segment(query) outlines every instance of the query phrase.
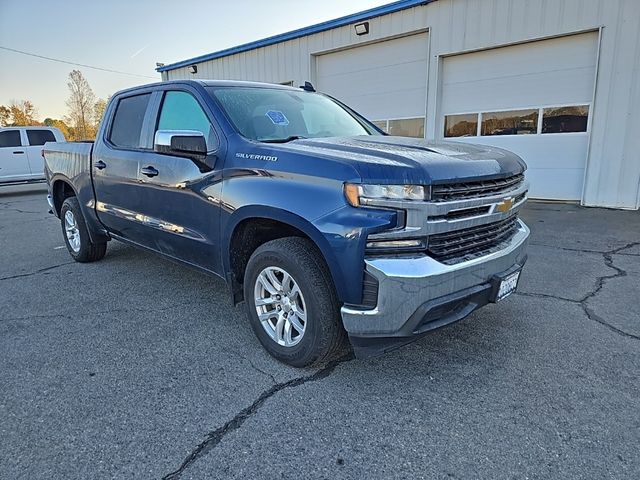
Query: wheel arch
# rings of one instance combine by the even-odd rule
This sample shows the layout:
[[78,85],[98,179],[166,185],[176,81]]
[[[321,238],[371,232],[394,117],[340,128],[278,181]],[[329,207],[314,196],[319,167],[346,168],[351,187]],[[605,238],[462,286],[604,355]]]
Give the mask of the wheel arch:
[[244,271],[250,256],[258,247],[268,241],[289,236],[296,236],[309,239],[320,252],[330,272],[338,298],[342,300],[340,287],[344,281],[339,265],[326,237],[309,221],[291,212],[276,208],[260,206],[261,207],[250,207],[238,209],[227,224],[222,244],[224,273],[231,290],[234,303],[239,303],[243,298],[242,288]]
[[97,218],[95,210],[95,199],[90,177],[76,177],[72,180],[63,174],[55,174],[49,181],[51,197],[54,208],[54,213],[59,217],[63,202],[70,196],[75,196],[78,200],[80,204],[80,209],[89,230],[89,234],[92,242],[99,243],[111,240],[105,228]]
[[73,196],[78,197],[78,193],[73,186],[71,181],[65,177],[60,176],[52,181],[51,191],[52,199],[56,215],[60,216],[61,209],[65,199]]

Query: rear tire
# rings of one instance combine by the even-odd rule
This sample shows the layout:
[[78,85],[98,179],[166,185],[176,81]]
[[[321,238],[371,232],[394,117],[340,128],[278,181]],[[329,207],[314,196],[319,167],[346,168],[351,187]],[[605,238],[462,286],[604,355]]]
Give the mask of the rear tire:
[[250,323],[257,337],[267,351],[278,360],[295,367],[304,367],[327,361],[336,355],[344,344],[345,335],[340,314],[340,306],[330,274],[321,254],[311,241],[296,237],[288,237],[267,242],[258,248],[249,259],[244,278],[244,296]]
[[70,254],[75,261],[83,263],[97,261],[101,259],[105,256],[107,246],[106,243],[93,243],[90,238],[88,229],[78,201],[76,197],[68,197],[63,203],[60,215],[63,237],[67,248]]

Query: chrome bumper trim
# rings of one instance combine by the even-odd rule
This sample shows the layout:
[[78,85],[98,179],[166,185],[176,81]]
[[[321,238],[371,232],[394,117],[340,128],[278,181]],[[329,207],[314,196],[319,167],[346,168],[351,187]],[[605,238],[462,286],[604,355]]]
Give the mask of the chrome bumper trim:
[[493,275],[507,270],[525,258],[530,229],[519,219],[519,229],[504,249],[476,258],[448,266],[428,256],[374,258],[365,260],[365,269],[379,281],[378,303],[375,309],[367,310],[360,310],[342,306],[341,312],[344,326],[350,335],[363,336],[390,336],[399,331],[418,308],[426,302],[488,282]]

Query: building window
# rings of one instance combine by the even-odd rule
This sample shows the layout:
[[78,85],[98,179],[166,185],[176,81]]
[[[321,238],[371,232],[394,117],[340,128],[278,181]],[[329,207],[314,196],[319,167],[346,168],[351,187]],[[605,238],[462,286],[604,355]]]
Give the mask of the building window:
[[388,133],[388,124],[387,120],[378,120],[376,121],[371,121],[373,124],[386,133]]
[[425,124],[425,119],[421,116],[420,118],[398,119],[392,119],[388,121],[388,132],[390,135],[410,137],[420,138],[424,138]]
[[578,106],[571,106],[543,108],[542,134],[553,133],[563,133],[586,132],[588,123],[589,109],[589,105],[582,105]]
[[531,109],[529,110],[523,110],[483,113],[482,116],[482,129],[481,134],[484,136],[509,135],[519,135],[536,134],[538,129],[538,123],[539,109]]
[[449,115],[445,116],[445,130],[444,137],[460,137],[477,136],[478,120],[478,114],[463,114],[459,115]]

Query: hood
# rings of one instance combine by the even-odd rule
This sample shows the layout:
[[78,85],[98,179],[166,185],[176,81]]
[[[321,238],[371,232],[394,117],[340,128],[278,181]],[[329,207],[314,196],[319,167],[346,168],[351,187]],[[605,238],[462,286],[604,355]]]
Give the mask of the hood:
[[391,136],[359,136],[355,137],[333,137],[313,139],[302,139],[278,146],[278,150],[305,155],[329,158],[347,163],[354,167],[365,183],[396,184],[428,184],[470,180],[479,180],[506,177],[521,173],[526,169],[524,162],[516,155],[508,151],[494,147],[452,142],[432,142],[419,139]]

